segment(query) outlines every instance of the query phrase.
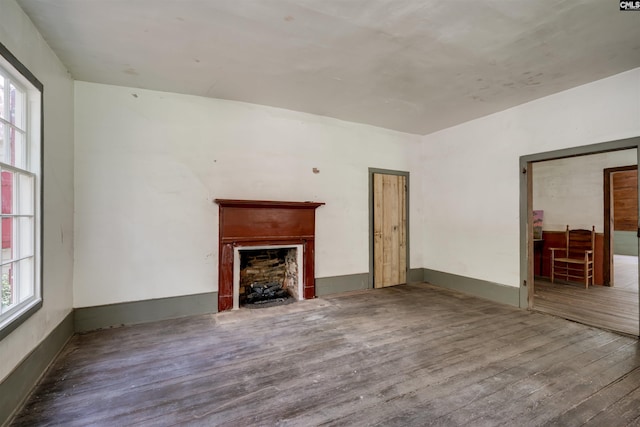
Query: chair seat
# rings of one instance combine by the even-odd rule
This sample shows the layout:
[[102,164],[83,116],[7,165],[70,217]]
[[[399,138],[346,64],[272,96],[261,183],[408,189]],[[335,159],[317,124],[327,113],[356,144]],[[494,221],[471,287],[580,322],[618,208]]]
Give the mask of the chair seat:
[[[580,259],[568,258],[554,258],[556,262],[557,261],[570,263],[579,264],[584,264],[585,261],[584,258]],[[592,262],[591,260],[590,263]]]

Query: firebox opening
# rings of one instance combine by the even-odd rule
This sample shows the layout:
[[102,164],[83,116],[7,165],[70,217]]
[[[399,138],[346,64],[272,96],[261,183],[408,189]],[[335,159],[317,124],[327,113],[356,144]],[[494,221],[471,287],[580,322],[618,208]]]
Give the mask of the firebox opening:
[[297,248],[256,249],[240,250],[239,299],[240,305],[250,308],[258,308],[290,303],[298,300],[298,277]]

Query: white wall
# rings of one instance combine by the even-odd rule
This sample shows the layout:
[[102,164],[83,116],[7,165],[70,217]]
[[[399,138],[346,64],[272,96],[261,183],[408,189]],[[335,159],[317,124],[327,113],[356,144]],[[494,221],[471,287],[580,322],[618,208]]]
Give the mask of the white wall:
[[423,171],[422,198],[425,210],[423,236],[424,252],[423,267],[431,269],[494,282],[514,287],[519,285],[519,156],[631,137],[640,136],[640,68],[569,90],[423,137],[421,160]]
[[533,207],[544,211],[543,230],[550,230],[563,231],[568,224],[572,228],[581,228],[590,229],[594,224],[598,233],[604,232],[604,178],[603,169],[608,168],[633,165],[637,164],[637,149],[626,150],[533,163]]
[[[80,82],[75,82],[76,182],[76,257],[74,283],[74,305],[78,307],[218,291],[218,206],[211,200],[222,198],[327,202],[317,212],[316,277],[324,277],[368,272],[368,167],[409,171],[416,160],[420,140],[418,136],[291,111],[236,102]],[[419,180],[412,180],[412,216],[419,217]],[[421,260],[420,245],[412,249],[411,265],[419,266]],[[422,222],[416,219],[410,233],[416,233]]]
[[2,0],[0,7],[0,41],[44,84],[44,174],[45,178],[44,209],[43,307],[9,335],[0,341],[0,380],[4,379],[20,361],[34,349],[64,318],[72,310],[73,234],[73,83],[64,67],[46,44],[30,21],[13,0]]

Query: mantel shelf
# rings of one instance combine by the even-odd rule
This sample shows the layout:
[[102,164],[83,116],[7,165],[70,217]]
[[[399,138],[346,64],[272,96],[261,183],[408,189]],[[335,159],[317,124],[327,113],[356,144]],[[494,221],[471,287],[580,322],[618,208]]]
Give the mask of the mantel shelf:
[[222,207],[251,208],[277,208],[300,209],[318,208],[318,207],[326,204],[323,202],[315,202],[307,201],[303,202],[283,201],[244,200],[228,199],[216,199],[213,201]]

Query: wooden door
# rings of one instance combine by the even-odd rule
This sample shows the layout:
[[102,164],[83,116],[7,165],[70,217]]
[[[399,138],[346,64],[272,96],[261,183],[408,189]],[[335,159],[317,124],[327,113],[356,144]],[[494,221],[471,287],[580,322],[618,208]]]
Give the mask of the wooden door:
[[406,283],[407,265],[406,226],[407,222],[406,201],[406,176],[374,173],[373,178],[373,221],[374,243],[373,247],[374,263],[374,287],[379,288]]

